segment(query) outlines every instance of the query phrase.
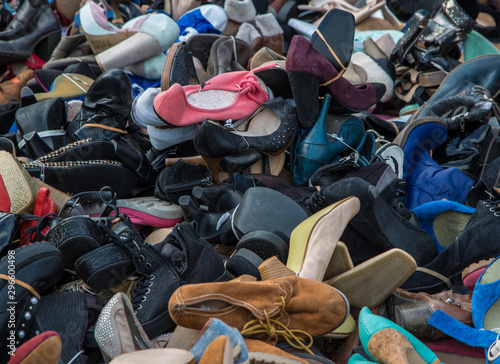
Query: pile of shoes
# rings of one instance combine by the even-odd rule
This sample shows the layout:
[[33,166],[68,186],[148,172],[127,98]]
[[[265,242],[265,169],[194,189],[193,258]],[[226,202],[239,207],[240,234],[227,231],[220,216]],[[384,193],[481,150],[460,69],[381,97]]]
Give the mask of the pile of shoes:
[[500,153],[500,22],[500,6],[493,0],[38,0],[3,0],[0,5],[0,363],[227,364],[500,363]]

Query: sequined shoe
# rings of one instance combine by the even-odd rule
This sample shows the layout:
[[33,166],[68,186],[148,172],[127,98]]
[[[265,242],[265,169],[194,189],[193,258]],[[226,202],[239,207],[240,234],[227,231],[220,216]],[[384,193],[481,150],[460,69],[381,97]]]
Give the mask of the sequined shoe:
[[153,346],[144,330],[134,314],[131,302],[124,293],[116,293],[102,310],[97,321],[95,331],[95,337],[105,361],[108,362],[121,354],[141,350],[152,348]]

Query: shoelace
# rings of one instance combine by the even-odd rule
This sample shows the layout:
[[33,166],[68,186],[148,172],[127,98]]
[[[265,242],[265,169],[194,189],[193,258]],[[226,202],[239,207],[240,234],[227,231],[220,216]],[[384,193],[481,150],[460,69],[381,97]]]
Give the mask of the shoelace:
[[[241,333],[244,336],[248,336],[260,334],[265,334],[269,337],[268,341],[273,340],[278,341],[280,337],[284,338],[292,347],[305,350],[314,356],[314,353],[309,349],[313,343],[313,339],[310,334],[302,330],[294,329],[290,329],[283,324],[275,320],[269,318],[266,310],[264,308],[263,312],[265,317],[265,321],[258,319],[251,320],[242,328]],[[282,302],[276,303],[274,304],[280,307],[280,313],[285,310],[285,301],[282,295],[281,298]],[[304,337],[296,336],[300,335]]]
[[312,194],[310,198],[312,202],[314,207],[320,206],[326,202],[327,200],[327,198],[323,195],[322,190],[320,190]]
[[490,212],[491,212],[495,215],[493,216],[499,217],[500,215],[500,207],[496,201],[491,200],[487,200],[485,206],[486,207],[488,207]]

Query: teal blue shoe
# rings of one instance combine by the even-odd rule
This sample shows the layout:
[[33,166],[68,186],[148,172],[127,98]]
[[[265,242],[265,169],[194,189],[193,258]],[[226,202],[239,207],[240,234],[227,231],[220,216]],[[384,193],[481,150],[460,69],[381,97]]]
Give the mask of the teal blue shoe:
[[365,134],[365,129],[361,120],[357,118],[350,118],[344,121],[333,141],[329,137],[327,133],[327,117],[331,96],[326,93],[320,113],[316,122],[312,128],[306,136],[298,141],[295,153],[295,159],[293,163],[293,178],[296,186],[303,186],[308,185],[309,179],[316,170],[326,164],[336,162],[343,156],[352,152],[359,146],[369,150],[370,140],[369,136],[365,143],[361,143]]
[[360,339],[364,349],[372,360],[381,363],[391,364],[407,362],[408,363],[437,364],[441,363],[438,357],[433,352],[414,336],[390,320],[383,317],[372,314],[368,308],[364,307],[360,313],[358,322]]
[[348,364],[362,364],[371,363],[375,363],[377,362],[373,362],[366,359],[361,355],[359,354],[356,354],[352,355],[348,362]]

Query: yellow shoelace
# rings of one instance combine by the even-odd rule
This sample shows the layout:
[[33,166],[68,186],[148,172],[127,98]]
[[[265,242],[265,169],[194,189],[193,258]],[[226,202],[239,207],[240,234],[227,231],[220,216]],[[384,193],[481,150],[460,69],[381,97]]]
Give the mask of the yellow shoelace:
[[[292,347],[305,350],[309,353],[313,355],[315,354],[309,349],[313,343],[313,339],[310,334],[302,330],[294,329],[290,329],[283,324],[275,320],[269,318],[266,310],[264,308],[263,312],[265,317],[265,321],[258,319],[251,320],[242,328],[241,333],[244,336],[249,336],[261,334],[265,334],[269,337],[267,341],[273,340],[277,342],[280,337],[284,338]],[[280,307],[280,314],[285,308],[285,299],[281,296],[282,302],[274,304]]]

